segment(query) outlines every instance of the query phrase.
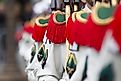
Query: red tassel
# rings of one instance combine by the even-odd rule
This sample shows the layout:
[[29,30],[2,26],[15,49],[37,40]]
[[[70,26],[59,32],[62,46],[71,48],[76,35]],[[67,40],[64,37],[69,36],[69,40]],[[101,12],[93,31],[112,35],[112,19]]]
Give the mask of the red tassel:
[[35,23],[34,28],[33,35],[32,33],[32,38],[37,42],[42,42],[44,37],[47,26],[43,27],[40,26]]
[[92,16],[90,16],[88,22],[87,21],[87,26],[89,31],[89,35],[88,33],[89,37],[88,35],[90,41],[89,42],[89,46],[94,48],[98,51],[101,49],[102,43],[104,39],[104,37],[106,33],[107,29],[109,29],[109,26],[111,23],[104,25],[97,24],[92,20]]
[[46,35],[48,39],[51,39],[54,34],[54,32],[51,32],[56,30],[52,27],[54,27],[53,18],[53,13],[52,13],[49,20],[48,25],[47,31]]
[[66,41],[65,31],[66,27],[66,23],[62,24],[58,24],[54,22],[53,17],[54,17],[54,13],[52,14],[51,15],[49,21],[47,30],[47,34],[46,35],[48,39],[52,42],[56,44],[58,44],[62,43]]
[[24,31],[29,33],[32,34],[33,32],[34,27],[32,26],[31,22],[28,23],[27,21],[24,25]]
[[88,46],[89,42],[89,38],[88,33],[89,35],[88,27],[86,26],[86,22],[84,23],[77,20],[75,22],[75,27],[77,27],[77,31],[75,32],[77,32],[76,37],[76,43],[81,46]]
[[116,12],[114,16],[115,16],[115,18],[111,26],[113,31],[113,36],[116,41],[118,44],[120,48],[119,47],[120,51],[121,54],[121,6],[120,4],[117,8]]
[[72,32],[72,28],[74,24],[73,20],[72,19],[72,14],[68,19],[67,23],[66,32],[66,37],[70,44],[73,44],[74,40],[72,38],[73,33]]

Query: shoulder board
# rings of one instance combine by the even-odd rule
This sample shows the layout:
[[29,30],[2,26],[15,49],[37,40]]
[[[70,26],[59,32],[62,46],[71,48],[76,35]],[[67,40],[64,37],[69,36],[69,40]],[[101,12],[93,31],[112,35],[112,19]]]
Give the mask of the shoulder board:
[[77,20],[83,23],[86,23],[87,21],[87,19],[89,15],[90,14],[82,10],[78,12],[77,12],[76,16]]
[[66,23],[66,20],[65,13],[58,10],[59,11],[54,12],[53,19],[56,24],[62,24]]
[[36,19],[35,23],[39,26],[44,27],[48,25],[48,21],[50,16],[50,15],[43,17],[41,17],[41,16]]
[[104,25],[108,24],[112,22],[114,18],[113,19],[113,14],[115,7],[111,7],[110,5],[105,3],[102,3],[98,5],[99,6],[94,7],[93,12],[91,15],[92,19],[95,23],[100,25]]

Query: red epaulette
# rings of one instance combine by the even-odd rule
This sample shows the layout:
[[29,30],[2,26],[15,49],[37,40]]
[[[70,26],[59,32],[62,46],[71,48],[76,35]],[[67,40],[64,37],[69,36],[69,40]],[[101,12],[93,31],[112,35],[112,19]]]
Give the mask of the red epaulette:
[[89,13],[86,12],[82,10],[83,11],[79,11],[76,15],[76,19],[77,18],[75,21],[74,27],[76,27],[76,31],[75,36],[76,38],[75,39],[77,44],[81,46],[87,46],[88,44],[89,39],[87,38],[89,38],[88,35],[88,27],[86,25],[89,14]]
[[113,15],[114,7],[110,7],[110,5],[102,3],[103,4],[101,4],[94,8],[93,12],[90,16],[89,18],[86,26],[87,26],[89,33],[88,35],[89,39],[89,46],[97,50],[98,51],[100,51],[102,44],[103,41],[106,33],[109,28],[109,27],[111,24],[113,20]]
[[34,30],[32,36],[33,39],[37,42],[43,42],[43,40],[45,33],[46,30],[48,25],[48,21],[50,16],[45,16],[47,17],[39,17],[37,18],[34,26]]
[[31,34],[33,33],[33,28],[34,30],[33,24],[32,26],[31,22],[26,22],[24,25],[23,31],[27,32]]
[[120,51],[121,54],[121,5],[118,5],[114,15],[115,18],[111,26],[112,27],[113,35],[113,36],[117,43],[119,47]]
[[74,26],[74,24],[76,17],[76,12],[75,12],[70,16],[69,17],[67,23],[66,33],[66,37],[69,43],[72,44],[73,44],[73,42],[75,41],[74,37],[75,39],[75,35],[73,30],[75,30],[73,29],[77,27]]
[[65,15],[63,12],[59,11],[55,11],[55,12],[51,14],[48,24],[47,33],[46,35],[48,39],[52,42],[56,44],[64,43],[66,41],[65,30],[66,28]]

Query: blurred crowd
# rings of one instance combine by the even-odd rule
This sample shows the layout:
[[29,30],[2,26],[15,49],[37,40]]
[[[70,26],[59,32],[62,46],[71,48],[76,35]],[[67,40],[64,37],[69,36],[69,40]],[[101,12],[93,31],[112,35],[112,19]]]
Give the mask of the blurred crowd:
[[[34,4],[38,2],[39,1],[41,0],[14,0],[14,4],[15,8],[14,7],[15,11],[16,27],[15,31],[18,32],[22,30],[23,26],[23,24],[27,21],[31,20],[32,16],[33,18],[34,13],[32,8]],[[6,6],[4,5],[6,5],[5,1],[7,0],[0,0],[0,72],[3,67],[5,59],[6,51],[6,36],[8,31],[5,29],[7,29],[6,26],[6,19],[7,21],[6,16]]]

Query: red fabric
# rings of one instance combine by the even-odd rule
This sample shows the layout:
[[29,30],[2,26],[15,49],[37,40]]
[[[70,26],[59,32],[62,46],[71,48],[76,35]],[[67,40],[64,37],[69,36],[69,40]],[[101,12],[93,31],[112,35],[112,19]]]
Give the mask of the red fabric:
[[78,38],[77,32],[80,30],[78,28],[80,27],[75,25],[75,20],[72,25],[72,27],[71,30],[72,28],[70,35],[70,37],[71,43],[76,42],[76,38]]
[[121,18],[121,4],[116,7],[114,15],[115,19],[119,21]]
[[62,43],[66,41],[65,31],[66,27],[66,23],[62,24],[58,24],[53,21],[53,14],[52,14],[49,20],[47,31],[47,34],[46,35],[48,39],[52,42],[56,44],[58,44]]
[[73,44],[74,40],[72,34],[73,36],[72,29],[73,31],[74,22],[72,20],[72,14],[68,19],[67,24],[66,33],[66,37],[70,44]]
[[88,19],[87,23],[83,23],[77,20],[74,22],[73,22],[71,17],[69,17],[68,24],[67,23],[67,28],[66,32],[68,32],[66,35],[68,40],[70,41],[68,42],[72,44],[74,41],[79,45],[82,46],[88,46],[93,48],[97,50],[98,52],[101,48],[101,46],[106,32],[109,27],[110,24],[104,25],[99,25],[92,21],[94,20],[90,19],[92,18],[91,15],[90,15]]
[[75,22],[75,27],[77,27],[77,31],[76,32],[78,33],[75,34],[76,38],[76,43],[81,46],[88,46],[89,38],[88,34],[89,30],[88,32],[88,26],[87,28],[86,23],[83,23],[77,20]]
[[87,25],[86,25],[89,31],[88,38],[89,36],[89,46],[94,48],[98,51],[101,49],[102,43],[104,39],[104,37],[106,33],[107,29],[108,29],[110,24],[104,25],[99,25],[93,22],[92,18],[91,20],[92,17],[90,16],[88,20]]
[[33,33],[33,29],[34,27],[29,23],[25,23],[24,26],[24,31],[30,33],[30,34]]
[[88,44],[89,39],[87,38],[89,38],[87,32],[88,32],[87,29],[89,28],[87,28],[85,23],[80,22],[80,21],[76,20],[73,22],[72,20],[72,16],[70,16],[67,23],[66,35],[68,40],[70,44],[74,44],[72,43],[75,42],[79,45],[83,46],[87,46]]
[[34,28],[33,35],[32,33],[32,38],[37,42],[42,42],[45,34],[45,32],[47,28],[47,26],[43,27],[39,26],[35,23]]
[[112,24],[113,36],[116,41],[118,44],[120,48],[119,47],[120,51],[121,54],[121,5],[119,5],[116,10],[116,12],[114,16],[115,18],[113,23]]
[[[53,22],[52,21],[53,17],[53,13],[52,13],[49,20],[48,25],[46,36],[48,39],[52,38],[52,34],[53,34],[55,33],[50,31],[56,31],[55,30],[53,27]],[[51,24],[52,27],[50,27]],[[52,30],[52,29],[53,29],[54,30]]]

